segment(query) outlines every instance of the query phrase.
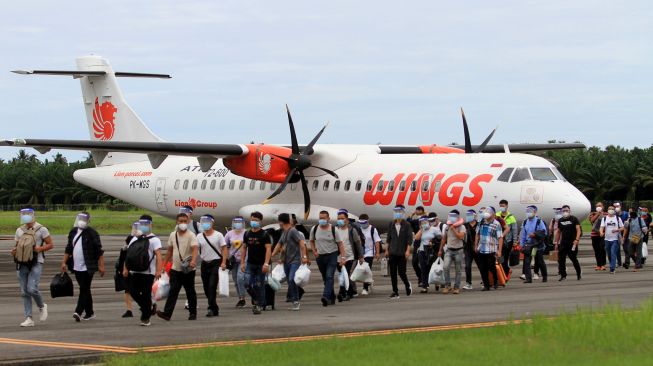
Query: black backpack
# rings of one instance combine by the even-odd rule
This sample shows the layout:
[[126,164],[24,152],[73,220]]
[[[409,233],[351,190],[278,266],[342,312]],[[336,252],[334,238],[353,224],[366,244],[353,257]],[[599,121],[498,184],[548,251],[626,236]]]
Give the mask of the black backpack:
[[[350,226],[358,233],[360,240],[361,246],[365,246],[366,239],[361,227],[359,223],[354,220],[350,220]],[[370,233],[373,234],[373,232]]]
[[128,270],[133,271],[141,272],[149,270],[150,263],[151,263],[154,257],[150,258],[149,255],[149,237],[145,236],[139,236],[127,249],[125,259],[125,264]]

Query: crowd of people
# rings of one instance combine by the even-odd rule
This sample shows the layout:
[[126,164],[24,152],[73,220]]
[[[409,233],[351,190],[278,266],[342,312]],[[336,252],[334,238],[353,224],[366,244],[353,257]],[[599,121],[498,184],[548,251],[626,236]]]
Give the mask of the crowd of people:
[[[152,217],[144,214],[134,223],[116,262],[116,281],[123,283],[126,308],[123,318],[133,318],[132,302],[136,302],[140,310],[140,325],[149,327],[152,315],[168,321],[172,318],[181,289],[185,291],[189,321],[197,318],[198,298],[194,287],[198,267],[207,304],[207,317],[219,317],[218,284],[220,276],[230,276],[238,298],[236,308],[247,307],[247,297],[251,299],[252,313],[258,315],[269,305],[274,306],[274,292],[267,280],[274,262],[283,268],[287,282],[286,300],[291,310],[298,311],[305,290],[295,283],[295,275],[302,265],[315,261],[321,275],[323,290],[320,300],[323,307],[371,294],[373,282],[363,282],[360,294],[354,280],[344,285],[336,275],[336,271],[350,273],[359,265],[385,264],[391,280],[391,300],[400,298],[398,279],[401,279],[405,295],[410,297],[414,291],[407,274],[407,265],[410,258],[421,293],[427,293],[431,287],[443,294],[460,294],[462,290],[474,290],[472,276],[475,264],[481,277],[482,291],[489,291],[501,285],[500,277],[509,282],[514,268],[522,262],[521,280],[528,284],[536,280],[547,282],[549,277],[544,257],[549,252],[557,253],[559,282],[567,279],[566,262],[569,257],[579,281],[583,275],[578,260],[578,245],[583,232],[580,219],[574,216],[567,204],[556,210],[554,218],[547,224],[539,215],[535,205],[527,206],[525,220],[519,222],[510,211],[506,200],[501,200],[497,207],[489,206],[463,212],[453,209],[444,220],[420,207],[410,214],[403,205],[395,205],[391,222],[384,228],[377,228],[370,224],[369,215],[362,213],[354,220],[346,209],[339,209],[334,221],[326,210],[320,212],[317,224],[309,229],[299,223],[294,215],[283,213],[278,215],[279,230],[263,228],[263,214],[254,211],[248,218],[235,216],[229,231],[223,234],[214,228],[215,219],[207,214],[194,221],[192,206],[182,207],[176,218],[176,226],[168,236],[164,257],[162,240],[154,233]],[[645,264],[644,246],[653,223],[647,208],[622,210],[618,202],[605,209],[601,201],[588,218],[592,226],[591,238],[596,260],[595,270],[615,273],[618,267],[628,269],[633,261],[637,272]],[[15,233],[16,246],[11,253],[15,261],[24,307],[25,320],[19,326],[34,326],[32,306],[36,302],[41,322],[48,318],[48,309],[39,290],[40,278],[46,252],[53,248],[53,241],[47,227],[37,222],[34,209],[26,208],[20,211],[21,225]],[[68,236],[61,267],[61,272],[73,272],[79,287],[79,297],[72,317],[78,322],[92,320],[95,316],[91,288],[94,275],[105,276],[105,261],[100,235],[91,226],[91,215],[80,211]],[[164,272],[169,278],[169,291],[162,310],[158,310],[151,289]],[[430,275],[439,257],[443,265],[443,281],[432,281]],[[384,244],[381,238],[380,231],[388,234]]]

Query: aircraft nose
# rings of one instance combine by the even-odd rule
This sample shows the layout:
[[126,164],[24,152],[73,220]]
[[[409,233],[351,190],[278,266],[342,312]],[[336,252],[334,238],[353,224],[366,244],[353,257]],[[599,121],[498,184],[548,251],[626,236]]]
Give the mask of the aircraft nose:
[[571,208],[572,214],[580,219],[578,220],[582,220],[588,216],[591,211],[591,203],[584,194],[573,185],[569,183],[571,190],[569,199],[568,204]]

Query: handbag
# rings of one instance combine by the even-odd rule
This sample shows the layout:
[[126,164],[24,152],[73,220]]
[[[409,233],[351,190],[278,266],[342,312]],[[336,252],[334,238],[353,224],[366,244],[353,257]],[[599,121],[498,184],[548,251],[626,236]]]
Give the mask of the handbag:
[[509,266],[515,266],[519,265],[520,261],[520,249],[518,245],[513,245],[512,251],[510,252],[509,259]]
[[63,297],[70,297],[74,296],[73,289],[73,283],[70,277],[66,271],[61,273],[57,273],[53,278],[50,285],[50,292],[52,298]]
[[181,263],[180,262],[181,268],[181,272],[185,274],[189,274],[192,270],[190,264],[192,260],[192,256],[189,256],[185,258],[182,258],[180,251],[178,235],[179,234],[175,233],[176,242],[178,255],[180,259]]
[[556,250],[554,250],[550,252],[548,259],[549,261],[558,262],[559,258],[559,252]]

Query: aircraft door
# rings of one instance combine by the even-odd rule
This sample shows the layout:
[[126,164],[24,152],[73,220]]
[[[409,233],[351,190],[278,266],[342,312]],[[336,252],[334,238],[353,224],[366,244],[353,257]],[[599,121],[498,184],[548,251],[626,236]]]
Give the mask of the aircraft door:
[[168,212],[167,205],[167,195],[165,192],[166,178],[158,178],[156,182],[155,189],[155,198],[157,209],[161,212]]

